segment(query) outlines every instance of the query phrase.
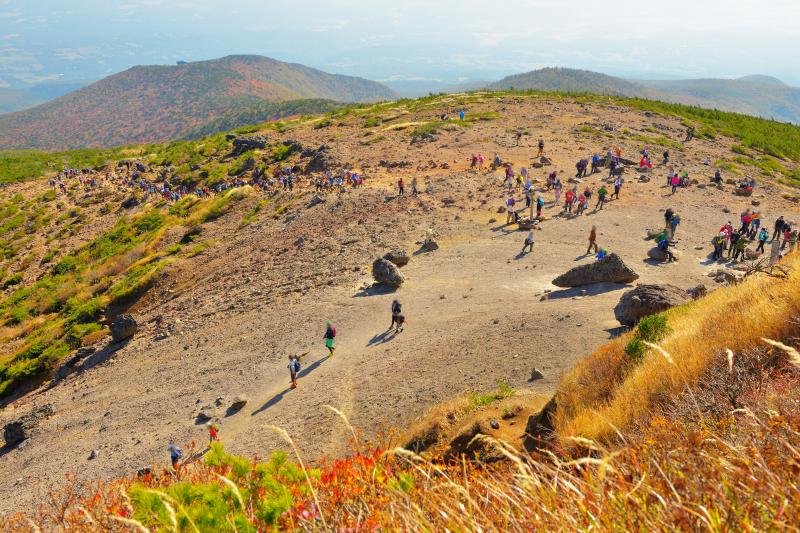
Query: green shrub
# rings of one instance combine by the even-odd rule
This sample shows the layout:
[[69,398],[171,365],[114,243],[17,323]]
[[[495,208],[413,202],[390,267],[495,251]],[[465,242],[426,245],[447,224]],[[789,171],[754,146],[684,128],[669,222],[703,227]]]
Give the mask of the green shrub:
[[666,317],[662,314],[657,314],[644,317],[639,322],[637,328],[637,337],[645,341],[653,343],[659,342],[670,333]]
[[5,280],[2,285],[3,288],[6,289],[15,285],[17,285],[22,282],[23,278],[23,274],[18,272],[14,274]]
[[81,345],[81,340],[88,334],[101,330],[103,326],[94,322],[90,322],[92,323],[78,324],[73,325],[68,331],[65,340],[70,346],[76,348]]
[[475,392],[468,393],[468,398],[470,403],[473,408],[481,407],[489,404],[495,401],[501,400],[512,396],[515,392],[513,388],[503,381],[498,381],[497,386],[498,387],[496,391],[486,394],[479,394]]

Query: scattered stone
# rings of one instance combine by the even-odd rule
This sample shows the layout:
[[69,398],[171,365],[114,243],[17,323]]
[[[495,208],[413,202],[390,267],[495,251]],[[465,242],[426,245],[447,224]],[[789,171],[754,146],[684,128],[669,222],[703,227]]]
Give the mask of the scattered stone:
[[576,267],[561,275],[553,280],[553,284],[559,287],[574,287],[596,283],[606,282],[623,283],[630,283],[638,279],[639,275],[626,265],[617,254],[613,253],[606,256],[604,259]]
[[642,183],[647,183],[651,181],[651,179],[650,177],[645,175],[641,175],[638,179],[639,182]]
[[53,415],[54,411],[52,404],[45,404],[41,406],[35,407],[28,413],[6,424],[3,429],[3,438],[7,447],[16,447],[24,441],[30,438],[38,424],[43,419]]
[[490,218],[488,222],[488,224],[492,224],[497,222],[497,219],[495,218]]
[[238,410],[242,408],[247,404],[248,400],[247,396],[243,394],[239,394],[234,397],[231,406],[232,409]]
[[[667,261],[668,257],[665,251],[662,250],[656,246],[648,250],[647,254],[648,258],[658,261]],[[677,250],[672,249],[671,252],[677,261],[680,257],[681,253]]]
[[92,449],[88,457],[88,460],[92,460],[96,458],[99,454],[99,450],[97,449]]
[[761,201],[755,199],[751,201],[751,205],[756,207],[759,206],[760,206]]
[[720,268],[716,270],[709,273],[708,277],[712,278],[716,282],[721,284],[734,285],[740,281],[741,275],[729,269]]
[[212,406],[207,405],[202,407],[197,413],[196,418],[197,421],[202,422],[212,419],[216,416],[216,409]]
[[394,250],[384,255],[383,258],[389,261],[399,267],[402,267],[408,264],[410,260],[409,254],[403,250]]
[[130,338],[138,332],[138,325],[135,319],[129,314],[123,314],[115,318],[111,323],[109,327],[114,342],[119,342]]
[[633,326],[642,318],[688,302],[691,298],[686,291],[672,285],[642,284],[631,290],[624,293],[614,310],[615,317],[622,325]]
[[497,430],[501,427],[500,426],[499,422],[495,419],[491,419],[490,422],[490,427],[495,430]]
[[144,467],[138,468],[136,472],[137,477],[144,477],[150,475],[152,472],[152,467],[150,466],[146,466]]
[[731,212],[729,208],[726,207],[722,209],[722,212],[727,214]]
[[399,287],[404,283],[404,279],[397,266],[393,263],[383,258],[378,258],[373,262],[372,271],[373,277],[377,283],[393,287]]
[[704,284],[700,284],[696,286],[688,289],[686,291],[692,299],[698,299],[706,295],[708,291]]
[[312,198],[307,205],[307,208],[311,208],[315,206],[325,202],[327,200],[318,194],[315,194]]
[[529,381],[534,381],[542,379],[544,379],[544,375],[538,368],[534,367],[531,372],[531,377],[530,375]]

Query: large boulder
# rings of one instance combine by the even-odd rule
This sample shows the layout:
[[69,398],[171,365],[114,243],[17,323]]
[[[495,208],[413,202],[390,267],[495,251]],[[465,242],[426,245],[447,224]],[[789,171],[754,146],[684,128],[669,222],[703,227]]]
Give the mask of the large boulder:
[[403,284],[404,279],[397,266],[388,260],[383,258],[378,258],[373,263],[372,269],[373,277],[377,283],[393,287],[399,287]]
[[232,139],[233,149],[233,156],[238,156],[254,149],[262,149],[266,148],[268,141],[264,136],[239,136]]
[[302,155],[309,158],[305,170],[307,172],[323,172],[333,168],[338,164],[335,158],[331,155],[329,146],[323,144],[315,150],[310,150],[304,151]]
[[672,285],[643,284],[623,294],[614,310],[615,317],[622,325],[633,326],[642,318],[688,302],[692,299],[691,295],[686,291]]
[[423,252],[427,252],[434,251],[439,249],[439,245],[434,239],[430,238],[425,240],[420,248]]
[[53,414],[53,406],[50,404],[46,404],[35,408],[30,412],[6,424],[3,429],[3,436],[6,447],[16,447],[31,436],[33,431],[41,419],[49,417]]
[[663,250],[656,246],[648,250],[647,254],[648,258],[658,261],[666,261],[668,258],[667,254]]
[[138,330],[138,324],[132,316],[128,314],[124,314],[115,318],[111,323],[109,327],[114,342],[118,342],[129,338],[136,334]]
[[121,207],[125,209],[130,209],[136,206],[140,203],[138,199],[134,196],[130,196],[121,203]]
[[576,267],[559,276],[553,280],[553,284],[559,287],[574,287],[596,283],[606,282],[625,283],[630,283],[638,279],[639,275],[626,265],[616,253],[608,254],[604,259]]
[[389,261],[399,267],[402,267],[409,263],[410,257],[408,253],[403,250],[394,250],[384,255],[383,258]]

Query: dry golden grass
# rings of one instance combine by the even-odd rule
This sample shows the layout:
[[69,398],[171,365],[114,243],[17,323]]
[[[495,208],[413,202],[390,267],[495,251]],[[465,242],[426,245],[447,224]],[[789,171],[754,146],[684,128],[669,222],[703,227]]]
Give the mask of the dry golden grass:
[[671,356],[672,362],[657,350],[650,349],[638,366],[625,361],[623,349],[629,338],[625,336],[613,341],[582,361],[563,380],[557,393],[558,411],[555,431],[560,437],[581,436],[593,439],[606,439],[651,412],[653,405],[661,399],[675,396],[689,384],[693,384],[708,367],[715,356],[729,349],[735,354],[743,349],[763,344],[762,338],[782,339],[799,327],[791,321],[800,311],[800,256],[794,254],[783,261],[791,270],[788,279],[778,280],[765,276],[755,276],[732,288],[715,291],[692,305],[668,310],[666,314],[671,332],[659,345]]

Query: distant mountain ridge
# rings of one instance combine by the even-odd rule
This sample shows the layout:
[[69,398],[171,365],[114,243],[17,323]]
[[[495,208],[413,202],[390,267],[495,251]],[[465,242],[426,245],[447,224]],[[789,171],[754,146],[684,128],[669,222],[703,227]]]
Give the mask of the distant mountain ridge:
[[581,92],[653,99],[749,114],[786,122],[800,123],[800,88],[792,87],[771,76],[753,75],[735,79],[647,80],[630,80],[590,71],[564,68],[546,68],[510,76],[487,86],[489,90],[528,89],[569,92]]
[[[361,78],[331,74],[301,65],[286,63],[262,56],[241,55],[171,66],[138,66],[103,79],[93,84],[31,109],[0,116],[0,149],[19,148],[67,149],[165,141],[183,136],[213,121],[266,101],[277,103],[309,99],[319,99],[343,102],[364,102],[392,99],[397,96],[392,90],[378,83]],[[284,116],[278,111],[275,116]]]

